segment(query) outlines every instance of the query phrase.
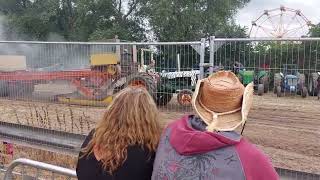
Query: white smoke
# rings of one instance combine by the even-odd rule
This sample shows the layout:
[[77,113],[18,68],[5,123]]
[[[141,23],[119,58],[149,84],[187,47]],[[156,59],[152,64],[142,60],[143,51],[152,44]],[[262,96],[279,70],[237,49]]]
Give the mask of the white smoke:
[[5,39],[4,24],[3,26],[4,23],[4,19],[5,19],[1,14],[0,16],[0,41],[5,40]]
[[[6,16],[0,15],[0,55],[19,55],[26,56],[27,62],[27,67],[30,69],[37,69],[39,68],[47,70],[59,70],[78,69],[85,68],[89,67],[90,50],[92,47],[85,45],[77,45],[55,44],[34,44],[26,42],[22,43],[3,42],[6,41],[10,41],[25,40],[27,36],[19,33],[19,36],[14,30],[14,28],[7,29],[7,21]],[[64,37],[56,33],[49,33],[46,41],[55,42],[64,42],[66,41]]]

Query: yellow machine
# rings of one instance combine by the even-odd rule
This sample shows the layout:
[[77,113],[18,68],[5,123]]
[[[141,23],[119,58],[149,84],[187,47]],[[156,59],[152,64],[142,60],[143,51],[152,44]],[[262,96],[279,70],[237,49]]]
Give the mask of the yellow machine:
[[117,67],[118,61],[119,63],[119,58],[117,54],[115,53],[108,53],[106,54],[96,54],[92,55],[90,59],[90,63],[91,67],[102,68],[108,72],[109,74],[114,75],[120,70]]
[[[95,54],[91,55],[90,60],[90,65],[92,70],[106,71],[107,72],[111,75],[112,75],[116,76],[119,72],[120,74],[119,58],[118,54],[114,53],[107,53],[103,54]],[[113,92],[112,88],[111,90],[107,88],[106,91],[109,91],[103,99],[97,100],[87,99],[77,93],[74,93],[66,95],[58,96],[57,99],[59,102],[76,105],[97,106],[107,106],[112,102],[113,96]]]

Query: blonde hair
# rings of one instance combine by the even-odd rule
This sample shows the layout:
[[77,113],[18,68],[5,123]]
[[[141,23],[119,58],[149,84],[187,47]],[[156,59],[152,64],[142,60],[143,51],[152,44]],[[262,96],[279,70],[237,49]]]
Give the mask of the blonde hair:
[[139,145],[143,148],[147,148],[149,152],[156,151],[160,136],[161,131],[158,119],[158,111],[153,99],[145,88],[138,87],[128,87],[121,91],[115,98],[112,103],[107,109],[101,121],[97,125],[93,137],[86,147],[81,151],[84,152],[83,157],[93,153],[96,148],[101,156],[101,161],[105,170],[112,174],[117,168],[123,164],[127,157],[127,147],[133,145]]

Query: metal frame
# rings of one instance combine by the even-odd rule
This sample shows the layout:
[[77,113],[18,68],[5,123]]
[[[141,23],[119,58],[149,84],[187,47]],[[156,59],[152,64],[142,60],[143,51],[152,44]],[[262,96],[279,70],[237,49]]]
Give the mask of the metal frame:
[[260,41],[320,41],[320,38],[316,37],[311,37],[313,38],[214,38],[213,40],[216,42],[231,42],[236,41],[243,42]]
[[[69,177],[70,178],[77,178],[76,171],[69,169],[53,165],[41,162],[31,160],[23,158],[20,159],[14,160],[9,166],[6,171],[4,178],[4,180],[12,180],[14,172],[12,171],[18,166],[27,166],[42,170],[48,171],[52,172],[52,177],[55,174]],[[54,179],[54,178],[55,177],[51,178]]]
[[76,45],[199,45],[201,44],[203,39],[205,40],[204,38],[200,41],[182,42],[57,42],[39,41],[0,41],[0,44],[4,43],[19,44],[57,44]]
[[28,147],[41,149],[53,152],[62,153],[72,155],[76,155],[79,153],[81,145],[86,137],[85,135],[69,133],[67,132],[52,130],[47,129],[28,126],[15,124],[12,123],[0,122],[0,140],[17,144]]
[[[29,140],[23,137],[28,135],[22,134],[22,139],[17,139],[15,134],[19,134],[21,132],[14,132],[12,128],[8,128],[5,138],[6,141],[10,140],[17,144],[26,145],[26,143],[30,143],[29,146],[36,147],[41,149],[48,150],[55,152],[66,153],[72,155],[78,155],[79,150],[82,143],[85,138],[85,135],[75,134],[66,136],[65,132],[59,132],[51,130],[47,130],[40,128],[36,128],[30,128],[30,132],[33,129],[33,134],[34,138]],[[9,179],[10,180],[12,179],[13,174],[22,175],[15,172],[13,172],[14,168],[20,165],[24,165],[37,168],[43,170],[50,171],[54,173],[71,177],[76,177],[76,171],[68,169],[48,164],[27,159],[17,159],[11,163],[6,172],[5,180]],[[294,174],[298,177],[313,177],[320,180],[320,174],[313,174],[302,172],[285,169],[280,168],[276,168],[277,171],[280,177],[284,177],[287,178]],[[54,139],[55,143],[47,144],[42,140],[45,139],[49,142]],[[35,141],[42,142],[35,146]],[[12,138],[10,138],[10,131],[12,134]],[[2,127],[2,130],[7,128],[8,127]],[[3,139],[3,135],[1,135],[0,139]],[[52,136],[49,140],[47,138]],[[4,126],[1,123],[0,126]],[[62,135],[57,135],[60,133]]]
[[[78,134],[66,133],[50,130],[46,130],[44,129],[21,125],[13,125],[9,123],[0,123],[0,130],[6,130],[4,131],[0,131],[0,139],[6,140],[22,145],[27,145],[57,152],[62,152],[77,155],[81,144],[86,136]],[[215,63],[214,61],[218,56],[215,55],[216,46],[225,42],[251,42],[274,41],[280,42],[287,41],[320,41],[320,38],[283,38],[279,39],[275,38],[231,38],[227,39],[221,38],[215,38],[213,35],[210,39],[209,47],[210,51],[210,59],[209,63],[204,63],[205,59],[206,46],[207,44],[206,39],[202,38],[201,41],[189,42],[134,42],[130,43],[124,42],[56,42],[21,41],[0,41],[0,44],[8,43],[15,44],[44,44],[77,45],[131,45],[136,48],[135,46],[139,45],[143,46],[148,45],[196,45],[200,56],[200,78],[204,78],[204,69],[208,67],[213,67]],[[71,175],[73,178],[76,175],[74,171],[43,163],[24,159],[18,159],[11,164],[6,175],[11,172],[11,176],[14,168],[20,165],[32,166],[44,170],[53,171],[58,174],[62,172],[63,175]],[[293,171],[298,174],[303,172]],[[286,171],[279,169],[284,173]],[[132,57],[136,59],[136,56]],[[63,173],[67,172],[67,174]]]

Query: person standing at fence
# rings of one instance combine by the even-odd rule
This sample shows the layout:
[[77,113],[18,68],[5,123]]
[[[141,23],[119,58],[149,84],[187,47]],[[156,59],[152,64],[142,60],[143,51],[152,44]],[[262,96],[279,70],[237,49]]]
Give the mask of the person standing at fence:
[[153,163],[157,146],[159,141],[161,130],[158,120],[158,111],[153,99],[145,88],[139,87],[128,87],[121,91],[115,98],[105,113],[104,116],[95,129],[91,131],[85,140],[82,146],[82,150],[79,155],[76,171],[79,180],[106,180],[111,179],[122,180],[133,179],[146,180],[151,178]]
[[186,116],[179,120],[175,121],[167,126],[163,133],[158,147],[153,169],[152,180],[191,179],[209,179],[222,180],[227,179],[238,180],[242,179],[251,180],[274,180],[279,178],[269,159],[259,150],[236,132],[246,121],[248,114],[253,102],[253,83],[244,87],[234,73],[226,71],[220,71],[202,80],[198,81],[193,97],[192,102],[193,107],[197,115]]

